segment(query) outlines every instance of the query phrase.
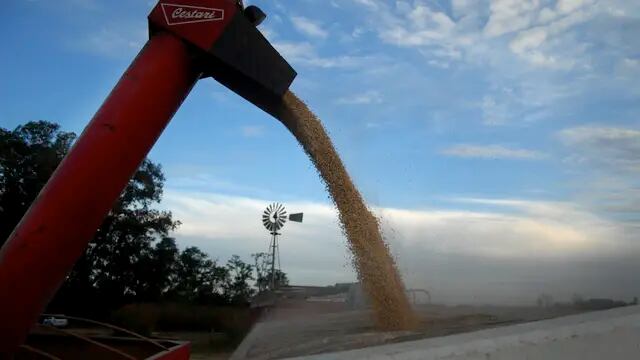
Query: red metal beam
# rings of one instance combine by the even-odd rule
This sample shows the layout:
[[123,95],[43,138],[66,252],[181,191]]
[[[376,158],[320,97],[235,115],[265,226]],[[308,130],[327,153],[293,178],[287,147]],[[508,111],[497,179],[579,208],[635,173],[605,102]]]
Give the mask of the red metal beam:
[[191,347],[190,343],[183,343],[173,347],[161,353],[154,355],[146,360],[189,360]]
[[24,341],[31,327],[66,277],[134,172],[145,157],[201,74],[186,46],[178,37],[165,33],[158,33],[151,38],[125,73],[39,195],[0,251],[0,355],[14,352]]
[[25,350],[28,352],[36,354],[44,358],[51,360],[63,360],[42,350],[26,345],[21,345],[20,348]]
[[113,354],[116,354],[123,358],[130,360],[137,360],[136,357],[114,347],[100,342],[82,334],[56,327],[47,325],[39,325],[50,330],[54,332],[60,333],[67,336],[72,337],[91,344],[96,347],[109,352]]
[[155,340],[141,335],[132,331],[110,324],[89,319],[78,317],[63,315],[45,314],[41,314],[40,317],[53,317],[72,320],[89,324],[96,325],[121,332],[126,334],[132,337],[137,338],[150,343],[164,350],[167,350],[167,347]]

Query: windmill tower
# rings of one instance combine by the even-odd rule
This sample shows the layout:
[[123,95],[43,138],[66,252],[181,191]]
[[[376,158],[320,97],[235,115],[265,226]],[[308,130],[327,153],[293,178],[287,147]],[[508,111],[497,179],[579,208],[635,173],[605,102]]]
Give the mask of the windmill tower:
[[281,233],[277,232],[283,227],[287,220],[301,223],[303,219],[303,213],[297,213],[288,215],[283,205],[279,203],[272,203],[263,211],[262,220],[263,224],[270,233],[271,237],[269,249],[271,270],[270,289],[274,290],[276,286],[276,257],[278,263],[277,270],[280,271],[280,262],[278,238]]

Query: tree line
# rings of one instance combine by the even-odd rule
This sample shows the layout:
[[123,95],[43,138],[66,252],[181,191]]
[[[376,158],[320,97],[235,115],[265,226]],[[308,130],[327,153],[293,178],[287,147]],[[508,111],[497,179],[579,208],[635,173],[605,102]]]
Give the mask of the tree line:
[[[266,290],[271,278],[269,258],[265,253],[252,254],[253,265],[234,255],[224,263],[220,263],[195,246],[180,250],[171,234],[180,224],[169,211],[158,210],[154,206],[161,202],[165,178],[160,165],[147,159],[139,167],[91,240],[86,251],[76,264],[49,306],[49,310],[98,317],[108,316],[109,312],[127,303],[171,301],[208,305],[231,305],[246,304],[256,291]],[[0,246],[5,241],[55,169],[71,147],[76,137],[75,133],[62,131],[60,125],[46,121],[31,121],[12,130],[0,128]],[[288,284],[286,274],[277,271],[276,280],[279,285]]]

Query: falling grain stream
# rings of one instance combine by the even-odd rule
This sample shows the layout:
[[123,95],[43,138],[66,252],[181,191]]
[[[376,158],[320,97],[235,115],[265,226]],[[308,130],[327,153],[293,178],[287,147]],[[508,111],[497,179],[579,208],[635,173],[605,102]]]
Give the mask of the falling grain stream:
[[326,185],[327,189],[339,211],[339,219],[343,230],[348,240],[354,263],[360,281],[371,302],[377,327],[382,330],[405,330],[413,327],[415,320],[402,283],[394,262],[380,232],[378,220],[368,209],[361,195],[355,187],[323,126],[318,118],[310,111],[306,105],[291,92],[287,92],[284,97],[283,105],[278,112],[278,118],[294,135],[310,158]]

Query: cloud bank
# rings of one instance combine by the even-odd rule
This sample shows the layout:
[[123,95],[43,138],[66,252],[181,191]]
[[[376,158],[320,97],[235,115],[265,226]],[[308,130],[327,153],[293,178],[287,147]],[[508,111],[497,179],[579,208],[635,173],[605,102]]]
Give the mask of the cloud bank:
[[[626,284],[629,269],[640,270],[640,266],[629,260],[640,253],[640,246],[632,240],[637,232],[569,203],[532,201],[512,199],[451,198],[449,203],[465,208],[476,206],[476,210],[378,208],[374,210],[380,217],[384,233],[408,286],[429,289],[439,301],[458,303],[473,302],[531,303],[540,292],[552,292],[558,299],[569,298],[574,292],[592,296],[613,296],[629,298],[640,291],[640,286]],[[249,254],[267,250],[269,235],[260,222],[260,214],[271,200],[167,189],[163,204],[183,223],[176,235],[181,246],[197,245],[215,257],[225,259],[232,254],[238,254],[249,260]],[[283,270],[289,274],[293,283],[322,285],[355,280],[345,239],[340,231],[335,210],[328,204],[295,201],[285,204],[289,212],[305,212],[304,224],[286,223],[281,240],[281,255]],[[616,286],[618,280],[626,286]]]

